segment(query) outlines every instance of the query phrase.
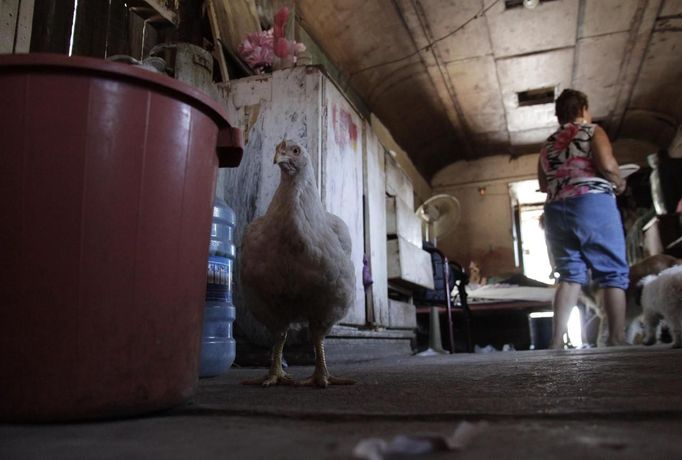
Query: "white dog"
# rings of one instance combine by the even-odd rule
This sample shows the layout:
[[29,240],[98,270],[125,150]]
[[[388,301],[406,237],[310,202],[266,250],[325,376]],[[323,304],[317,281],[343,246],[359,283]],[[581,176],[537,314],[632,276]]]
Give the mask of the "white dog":
[[663,270],[657,275],[650,275],[643,278],[639,283],[642,288],[641,301],[645,331],[644,345],[653,345],[656,341],[656,328],[661,317],[668,323],[673,339],[673,348],[682,348],[682,264]]

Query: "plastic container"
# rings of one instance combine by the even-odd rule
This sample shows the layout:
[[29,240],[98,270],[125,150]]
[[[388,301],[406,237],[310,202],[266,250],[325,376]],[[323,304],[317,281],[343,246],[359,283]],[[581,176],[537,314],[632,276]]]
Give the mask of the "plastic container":
[[89,58],[39,54],[0,55],[0,211],[4,225],[0,235],[0,357],[0,419],[35,421],[86,419],[130,415],[172,407],[191,397],[197,382],[212,200],[218,166],[239,165],[242,141],[228,123],[223,110],[203,93],[174,79],[131,66]]
[[227,372],[233,363],[236,355],[236,343],[233,337],[232,328],[233,322],[236,318],[236,308],[227,302],[206,301],[204,309],[204,316],[199,376],[203,378],[218,376]]
[[207,281],[206,300],[232,302],[232,277],[236,251],[233,239],[236,217],[234,211],[221,198],[215,197],[213,207],[213,217],[211,227],[211,234],[209,246],[209,255]]
[[236,343],[232,335],[232,323],[236,317],[236,311],[232,303],[232,280],[236,249],[233,242],[236,219],[234,211],[221,198],[216,197],[214,201],[208,264],[207,281],[199,377],[210,377],[225,374],[234,361],[236,353]]
[[540,350],[547,349],[550,347],[552,336],[552,328],[553,318],[550,316],[541,316],[535,317],[529,316],[530,344],[530,350]]

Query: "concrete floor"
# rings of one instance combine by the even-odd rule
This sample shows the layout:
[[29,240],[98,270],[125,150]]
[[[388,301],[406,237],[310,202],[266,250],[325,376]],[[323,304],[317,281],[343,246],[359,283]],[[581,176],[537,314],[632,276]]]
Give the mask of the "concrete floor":
[[[459,452],[438,452],[417,457],[430,459],[453,458],[469,459],[510,458],[599,459],[610,458],[646,460],[680,458],[682,431],[682,350],[670,350],[668,344],[649,348],[641,347],[555,351],[530,351],[469,354],[423,358],[414,357],[330,366],[334,375],[356,378],[360,383],[349,387],[331,387],[325,390],[287,387],[265,388],[239,385],[240,380],[262,376],[264,369],[232,369],[224,377],[202,380],[195,398],[187,405],[159,414],[127,420],[80,424],[32,425],[0,425],[0,459],[160,458],[167,459],[349,459],[358,441],[372,436],[389,441],[399,434],[449,436],[464,420],[474,424],[474,436]],[[288,369],[297,379],[310,375],[311,367],[295,367]]]

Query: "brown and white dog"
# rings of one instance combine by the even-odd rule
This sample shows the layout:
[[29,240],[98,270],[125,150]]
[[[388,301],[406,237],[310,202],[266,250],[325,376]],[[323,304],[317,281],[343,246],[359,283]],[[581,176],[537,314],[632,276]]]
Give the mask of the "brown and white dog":
[[[637,285],[641,279],[649,275],[655,275],[668,268],[677,265],[682,265],[682,259],[678,259],[672,256],[663,254],[658,254],[646,258],[630,266],[629,281],[629,286],[626,292],[626,324],[630,324],[637,318],[642,315],[642,307],[638,301]],[[597,346],[604,346],[606,342],[608,331],[608,326],[605,312],[602,301],[598,298],[596,286],[591,285],[582,290],[579,299],[583,304],[592,309],[600,320],[599,331],[597,337]]]
[[673,348],[682,348],[682,265],[668,268],[662,271],[657,275],[649,275],[643,278],[637,285],[641,290],[641,303],[643,311],[643,319],[645,331],[644,344],[649,345],[656,343],[656,330],[660,320],[665,320],[672,336]]

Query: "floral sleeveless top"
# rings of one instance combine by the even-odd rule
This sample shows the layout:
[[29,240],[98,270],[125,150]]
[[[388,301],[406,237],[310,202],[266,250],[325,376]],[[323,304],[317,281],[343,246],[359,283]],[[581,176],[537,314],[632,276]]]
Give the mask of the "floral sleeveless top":
[[546,174],[548,183],[547,202],[557,201],[590,193],[613,193],[613,188],[609,181],[600,177],[594,162],[591,147],[591,143],[596,125],[588,124],[566,123],[550,136],[541,148],[540,157],[541,166]]

